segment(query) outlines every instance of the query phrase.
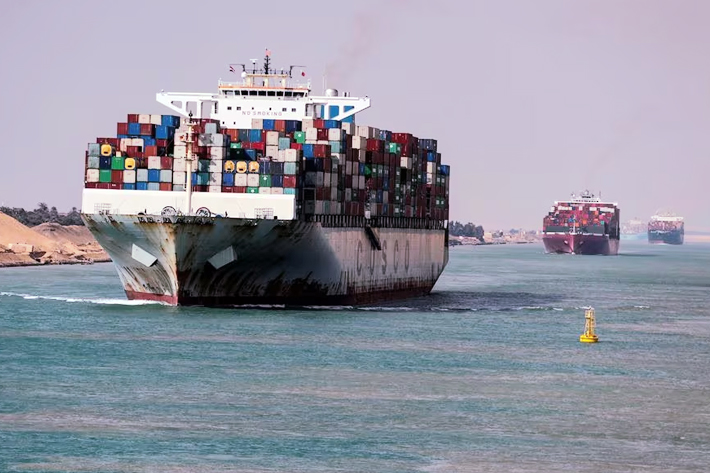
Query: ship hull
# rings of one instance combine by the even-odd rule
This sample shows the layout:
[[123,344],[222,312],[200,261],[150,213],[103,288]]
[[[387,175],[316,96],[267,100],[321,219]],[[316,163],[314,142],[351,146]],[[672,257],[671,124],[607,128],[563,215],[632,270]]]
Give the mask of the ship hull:
[[622,233],[620,237],[621,240],[634,241],[643,241],[647,239],[647,234],[648,233],[644,232],[643,233],[639,233],[627,234]]
[[619,240],[610,238],[606,235],[572,234],[547,234],[543,236],[543,243],[547,253],[564,254],[599,255],[617,255],[619,247]]
[[[290,305],[356,305],[419,296],[430,292],[448,261],[446,230],[422,229],[374,228],[369,236],[364,228],[342,227],[324,227],[317,222],[187,217],[166,218],[130,215],[104,215],[84,214],[83,218],[89,230],[111,257],[129,299],[152,300],[174,305],[230,306],[247,304]],[[380,249],[372,242],[373,233]]]
[[648,233],[648,240],[650,244],[658,244],[681,245],[684,243],[684,233],[680,231],[656,231],[650,230]]

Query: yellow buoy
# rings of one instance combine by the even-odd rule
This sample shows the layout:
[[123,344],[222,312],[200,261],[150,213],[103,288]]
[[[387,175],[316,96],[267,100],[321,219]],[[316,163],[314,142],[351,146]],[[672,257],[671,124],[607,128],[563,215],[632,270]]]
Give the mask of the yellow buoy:
[[598,337],[595,332],[595,314],[594,309],[590,307],[585,312],[585,326],[584,333],[580,337],[580,342],[587,343],[594,343],[598,342]]

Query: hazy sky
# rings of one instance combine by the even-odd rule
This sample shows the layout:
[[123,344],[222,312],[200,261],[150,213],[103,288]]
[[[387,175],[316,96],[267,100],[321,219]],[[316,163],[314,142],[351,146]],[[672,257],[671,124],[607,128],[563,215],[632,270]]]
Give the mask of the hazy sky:
[[218,78],[231,78],[226,65],[259,57],[268,46],[275,65],[303,64],[320,94],[324,69],[329,68],[329,86],[372,98],[372,108],[356,117],[358,123],[438,139],[444,162],[452,166],[450,218],[482,224],[486,229],[515,227],[538,228],[551,203],[585,188],[602,192],[603,198],[620,203],[623,219],[649,216],[660,207],[671,207],[686,217],[687,229],[710,230],[710,201],[704,192],[710,179],[710,0],[619,0],[351,1],[291,1],[248,2],[222,1],[4,1],[0,42],[0,98],[5,108],[0,120],[0,203],[33,208],[40,201],[64,210],[80,205],[86,144],[99,136],[115,136],[117,123],[129,113],[170,113],[154,100],[157,91],[215,92]]

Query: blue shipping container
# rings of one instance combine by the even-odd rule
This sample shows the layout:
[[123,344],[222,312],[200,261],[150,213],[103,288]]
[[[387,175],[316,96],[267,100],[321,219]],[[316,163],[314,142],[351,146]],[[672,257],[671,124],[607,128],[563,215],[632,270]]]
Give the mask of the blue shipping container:
[[140,124],[138,123],[129,123],[128,126],[128,134],[132,136],[140,136]]
[[271,180],[271,186],[274,187],[283,187],[284,179],[283,180],[283,175],[272,175]]
[[285,123],[286,132],[291,133],[295,131],[301,131],[301,121],[293,120],[286,120]]
[[275,120],[269,119],[264,119],[263,122],[263,130],[272,131],[275,129]]
[[111,162],[112,158],[111,157],[101,156],[99,159],[99,169],[111,169]]
[[239,141],[248,142],[250,137],[250,130],[246,129],[240,129],[239,132]]
[[297,172],[297,163],[293,162],[285,162],[284,165],[284,174],[287,175],[295,175]]
[[149,169],[148,172],[148,181],[150,182],[154,182],[159,183],[160,181],[160,170],[156,169]]
[[256,129],[250,129],[249,132],[249,142],[261,142],[262,140],[262,130]]
[[160,183],[156,182],[148,182],[147,185],[147,190],[151,190],[158,191],[160,190]]
[[271,168],[272,162],[266,161],[264,161],[259,163],[259,173],[264,174],[270,174],[271,172]]
[[303,156],[308,159],[310,159],[314,158],[314,145],[312,144],[303,144]]
[[[336,120],[325,120],[324,123],[325,128],[328,129],[340,128],[340,123]],[[339,107],[337,106],[330,106],[331,114],[331,116],[337,116],[339,112]]]
[[283,150],[290,149],[291,142],[290,138],[284,137],[280,137],[279,140],[278,146],[279,150]]
[[180,123],[180,119],[178,116],[166,115],[162,115],[161,118],[161,125],[163,126],[178,127]]
[[234,174],[230,173],[224,173],[222,176],[222,185],[225,186],[234,186]]
[[[284,173],[284,163],[282,162],[271,162],[270,165],[270,173],[273,175],[283,175]],[[283,187],[281,186],[274,186],[277,187]]]
[[432,151],[428,151],[427,154],[427,161],[430,162],[436,162],[436,153],[435,153]]
[[161,125],[156,127],[155,134],[156,139],[163,139],[165,140],[172,139],[174,135],[174,128],[167,126]]
[[147,146],[156,146],[157,144],[156,139],[147,137],[143,137],[144,147]]
[[256,150],[250,149],[246,150],[246,152],[249,159],[253,161],[254,160],[256,160]]
[[136,190],[148,190],[148,183],[146,182],[137,182],[136,185]]
[[441,165],[441,174],[445,176],[451,175],[450,174],[450,166],[448,165]]
[[286,195],[295,195],[296,193],[296,189],[294,188],[284,188],[284,189],[283,193]]
[[136,184],[132,183],[124,183],[123,185],[123,189],[126,190],[136,190]]

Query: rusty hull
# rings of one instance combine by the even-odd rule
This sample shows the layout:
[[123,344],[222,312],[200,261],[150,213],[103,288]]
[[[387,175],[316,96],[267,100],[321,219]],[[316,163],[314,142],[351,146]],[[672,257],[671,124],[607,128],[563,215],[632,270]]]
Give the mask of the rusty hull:
[[423,295],[430,292],[448,261],[448,248],[445,244],[445,230],[375,228],[382,250],[375,249],[363,228],[322,227],[318,222],[185,217],[83,214],[83,220],[96,239],[111,257],[129,299],[157,300],[172,305],[226,306],[248,304],[291,305],[356,305]]

